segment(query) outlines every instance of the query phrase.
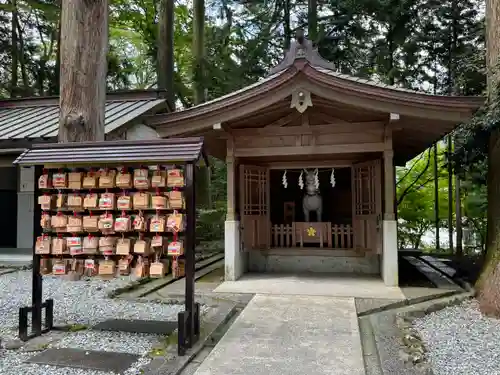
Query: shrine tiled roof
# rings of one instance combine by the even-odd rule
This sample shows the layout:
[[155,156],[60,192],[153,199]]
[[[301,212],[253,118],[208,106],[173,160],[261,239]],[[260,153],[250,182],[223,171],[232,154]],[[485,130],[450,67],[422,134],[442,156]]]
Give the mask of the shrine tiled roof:
[[[57,138],[59,122],[59,99],[55,97],[32,98],[8,100],[0,100],[0,140],[34,139]],[[140,93],[136,92],[134,96],[123,93],[108,95],[105,111],[105,133],[108,134],[145,114],[150,114],[154,111],[166,107],[166,100],[155,95],[151,92]]]

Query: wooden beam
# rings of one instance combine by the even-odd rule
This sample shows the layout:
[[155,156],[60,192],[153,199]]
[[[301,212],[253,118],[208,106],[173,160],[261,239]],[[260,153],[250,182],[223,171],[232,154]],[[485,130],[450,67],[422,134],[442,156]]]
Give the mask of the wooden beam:
[[301,119],[301,126],[305,128],[309,128],[310,126],[309,119],[309,115],[307,110],[306,112],[302,114]]
[[365,250],[341,249],[334,248],[336,249],[305,248],[293,247],[291,248],[279,248],[261,249],[263,250],[255,249],[250,250],[252,251],[259,252],[266,255],[289,256],[303,256],[307,257],[316,256],[343,257],[365,257]]
[[291,111],[288,105],[288,100],[284,100],[276,103],[256,112],[240,117],[233,119],[229,121],[232,125],[234,123],[236,124],[250,122],[261,122],[270,116],[270,113],[274,114],[279,113],[289,114]]
[[373,143],[346,144],[338,145],[305,146],[266,147],[262,148],[237,148],[235,151],[235,157],[249,157],[272,156],[304,155],[326,155],[351,153],[374,152],[383,152],[385,146],[384,142],[377,142]]
[[304,162],[302,161],[292,162],[275,162],[265,163],[269,169],[274,170],[291,169],[314,168],[338,168],[349,167],[353,164],[353,160],[330,160],[314,161],[312,160]]
[[265,128],[274,128],[281,127],[288,124],[299,117],[300,116],[297,112],[293,112],[284,117],[283,117],[276,121],[272,123],[265,126]]
[[314,120],[319,120],[321,124],[322,123],[325,124],[332,123],[345,124],[349,124],[349,121],[346,120],[330,114],[328,114],[321,112],[315,107],[316,112],[312,113],[311,116]]
[[321,125],[314,125],[307,127],[301,127],[297,126],[293,127],[254,128],[236,129],[231,130],[234,136],[262,136],[285,135],[311,135],[316,134],[343,133],[352,133],[362,131],[369,131],[376,130],[383,131],[384,127],[384,123],[380,121],[376,121],[374,122],[366,122],[346,123],[344,122],[332,123]]
[[205,136],[205,146],[208,154],[220,160],[225,160],[226,156],[226,140],[224,139],[219,139],[215,137],[211,136],[207,136],[206,138]]

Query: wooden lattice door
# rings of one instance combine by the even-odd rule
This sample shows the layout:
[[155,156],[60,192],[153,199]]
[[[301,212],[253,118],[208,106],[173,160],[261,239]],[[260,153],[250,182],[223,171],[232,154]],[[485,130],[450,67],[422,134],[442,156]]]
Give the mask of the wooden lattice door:
[[367,162],[354,164],[352,170],[352,185],[353,219],[354,243],[356,249],[371,250],[380,253],[382,248],[382,237],[381,230],[382,218],[381,163],[379,159]]
[[269,248],[270,230],[269,203],[269,172],[268,168],[256,166],[240,165],[240,188],[241,193],[240,198],[241,202],[240,206],[243,247],[245,250]]

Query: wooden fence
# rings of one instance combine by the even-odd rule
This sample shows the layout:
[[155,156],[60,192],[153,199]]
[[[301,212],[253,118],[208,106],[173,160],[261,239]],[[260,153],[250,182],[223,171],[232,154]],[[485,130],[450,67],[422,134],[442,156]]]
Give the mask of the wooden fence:
[[[347,249],[353,249],[354,247],[353,229],[351,225],[341,225],[328,223],[324,223],[323,230],[315,236],[320,237],[314,242],[318,243],[320,248]],[[276,224],[271,226],[271,248],[300,248],[304,247],[303,231],[304,231],[303,223],[294,223],[290,224]]]

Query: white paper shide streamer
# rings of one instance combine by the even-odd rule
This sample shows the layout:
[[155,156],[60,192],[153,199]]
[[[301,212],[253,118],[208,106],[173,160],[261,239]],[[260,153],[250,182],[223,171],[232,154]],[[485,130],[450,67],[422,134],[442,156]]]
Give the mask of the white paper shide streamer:
[[304,185],[303,176],[303,172],[302,170],[299,177],[299,181],[298,184],[301,190],[302,189],[303,191]]
[[332,170],[330,178],[330,182],[332,187],[335,187],[336,183],[334,171],[334,168],[332,168]]
[[316,167],[314,175],[314,182],[316,190],[319,190],[319,171]]
[[285,170],[282,177],[282,183],[285,189],[286,188],[288,187],[287,175],[287,171]]

